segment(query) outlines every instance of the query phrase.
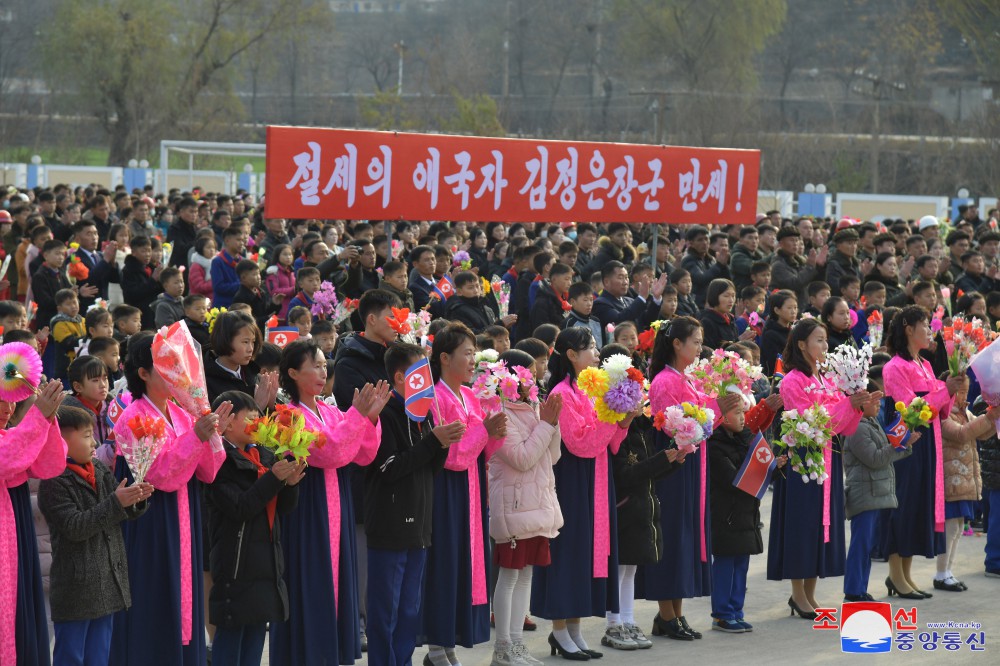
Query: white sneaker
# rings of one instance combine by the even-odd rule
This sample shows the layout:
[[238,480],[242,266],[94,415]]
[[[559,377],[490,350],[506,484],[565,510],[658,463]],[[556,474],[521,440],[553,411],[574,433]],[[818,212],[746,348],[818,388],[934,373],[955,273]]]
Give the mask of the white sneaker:
[[653,644],[645,635],[639,626],[632,623],[623,625],[626,630],[639,649],[644,649],[651,648]]
[[621,650],[630,651],[638,649],[638,644],[632,639],[630,633],[620,624],[609,626],[601,640],[602,645],[608,647]]

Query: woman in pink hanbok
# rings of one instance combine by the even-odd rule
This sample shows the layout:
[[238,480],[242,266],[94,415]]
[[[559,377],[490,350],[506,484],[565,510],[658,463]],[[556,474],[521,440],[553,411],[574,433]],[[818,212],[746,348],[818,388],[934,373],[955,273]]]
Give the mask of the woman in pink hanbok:
[[0,664],[50,664],[46,611],[28,482],[28,477],[44,479],[57,476],[65,469],[67,448],[54,417],[56,410],[64,398],[60,381],[52,381],[41,388],[39,396],[17,425],[3,431],[16,408],[14,403],[0,401],[0,480],[7,491],[0,489],[0,612]]
[[[824,460],[827,479],[803,481],[802,476],[790,470],[775,477],[768,551],[767,579],[772,580],[792,579],[792,594],[787,601],[792,614],[814,620],[819,603],[815,596],[817,578],[844,575],[846,564],[843,465],[839,438],[824,443]],[[862,416],[861,407],[872,400],[881,400],[882,394],[863,391],[847,397],[817,371],[827,352],[827,330],[817,319],[804,319],[795,324],[791,331],[783,356],[786,374],[779,387],[785,410],[804,410],[819,403],[829,412],[833,433],[848,435],[855,431]]]

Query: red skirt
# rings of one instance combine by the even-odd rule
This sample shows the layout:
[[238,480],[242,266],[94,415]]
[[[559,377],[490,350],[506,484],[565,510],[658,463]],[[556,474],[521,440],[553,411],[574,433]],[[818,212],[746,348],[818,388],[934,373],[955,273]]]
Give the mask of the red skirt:
[[493,560],[494,564],[504,568],[513,569],[522,569],[526,566],[548,566],[551,562],[548,537],[537,536],[528,539],[515,541],[516,547],[512,546],[511,542],[496,544],[493,550]]

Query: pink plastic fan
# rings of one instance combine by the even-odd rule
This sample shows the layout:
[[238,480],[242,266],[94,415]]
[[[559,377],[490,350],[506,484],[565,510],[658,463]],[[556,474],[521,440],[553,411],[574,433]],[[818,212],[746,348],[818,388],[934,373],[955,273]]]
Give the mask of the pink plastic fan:
[[0,399],[9,402],[18,402],[38,392],[38,385],[42,372],[42,362],[37,352],[28,344],[21,342],[11,342],[0,346],[0,368],[3,368],[3,376],[0,380]]

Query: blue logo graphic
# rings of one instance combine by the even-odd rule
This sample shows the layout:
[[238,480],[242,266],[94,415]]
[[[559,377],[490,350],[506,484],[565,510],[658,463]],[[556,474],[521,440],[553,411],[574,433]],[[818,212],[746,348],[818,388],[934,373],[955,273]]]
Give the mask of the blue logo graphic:
[[892,647],[891,605],[887,603],[858,602],[843,604],[842,611],[841,635],[842,653],[877,653],[890,652]]

